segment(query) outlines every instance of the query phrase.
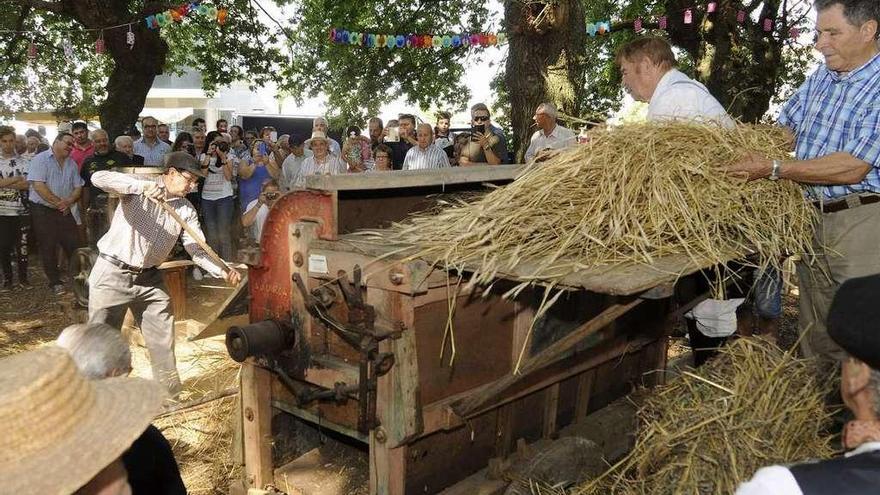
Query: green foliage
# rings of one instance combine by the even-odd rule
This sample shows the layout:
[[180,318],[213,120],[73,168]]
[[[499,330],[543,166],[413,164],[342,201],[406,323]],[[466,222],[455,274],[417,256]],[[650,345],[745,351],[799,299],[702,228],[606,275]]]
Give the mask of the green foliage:
[[467,64],[479,63],[481,48],[405,49],[385,49],[337,45],[329,42],[329,28],[338,27],[354,32],[391,34],[480,32],[485,29],[489,14],[484,0],[405,1],[369,0],[302,0],[294,3],[299,5],[289,20],[291,24],[289,45],[290,59],[281,71],[281,89],[298,100],[322,94],[326,95],[334,123],[362,121],[369,115],[375,115],[381,105],[400,97],[426,111],[438,107],[461,110],[468,101],[469,92],[461,82]]

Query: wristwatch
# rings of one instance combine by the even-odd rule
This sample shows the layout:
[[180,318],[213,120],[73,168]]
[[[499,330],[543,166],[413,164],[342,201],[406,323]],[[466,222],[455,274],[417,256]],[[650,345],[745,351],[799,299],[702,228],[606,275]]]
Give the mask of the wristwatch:
[[772,181],[776,181],[780,179],[781,164],[782,163],[778,160],[773,159],[772,162],[772,166],[770,174],[767,178]]

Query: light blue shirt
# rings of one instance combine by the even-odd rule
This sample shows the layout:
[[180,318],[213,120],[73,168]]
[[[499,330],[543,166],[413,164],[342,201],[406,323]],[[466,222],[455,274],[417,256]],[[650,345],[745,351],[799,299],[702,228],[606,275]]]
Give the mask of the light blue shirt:
[[144,157],[144,166],[163,166],[164,162],[164,156],[171,151],[171,146],[157,138],[157,142],[152,147],[142,138],[133,143],[133,148],[134,154],[139,155]]
[[70,197],[77,187],[82,187],[84,183],[80,175],[76,162],[68,156],[65,160],[63,166],[59,166],[51,148],[34,156],[28,167],[27,174],[28,180],[31,184],[29,191],[29,200],[34,203],[53,208],[55,208],[33,189],[33,182],[44,182],[52,193],[62,199]]
[[846,152],[872,166],[866,177],[858,184],[811,187],[815,200],[821,195],[828,199],[835,198],[858,192],[880,192],[880,53],[863,66],[845,75],[841,75],[822,66],[808,78],[783,108],[777,123],[792,129],[796,136],[796,156],[800,161],[821,157],[837,152]]

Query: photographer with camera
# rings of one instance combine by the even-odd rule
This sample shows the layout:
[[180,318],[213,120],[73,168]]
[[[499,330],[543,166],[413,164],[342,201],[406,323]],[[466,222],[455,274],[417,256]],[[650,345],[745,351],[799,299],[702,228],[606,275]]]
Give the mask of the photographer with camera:
[[230,144],[218,131],[211,131],[207,136],[205,148],[200,160],[202,169],[206,176],[201,195],[201,204],[206,230],[206,239],[209,245],[224,259],[233,259],[232,236],[232,224],[234,216],[233,181],[236,174],[236,159],[230,151]]
[[472,125],[472,130],[469,141],[461,147],[458,163],[462,166],[481,164],[497,165],[507,163],[508,154],[505,137],[499,130],[492,126],[488,107],[481,102],[471,107]]
[[258,198],[249,203],[241,219],[242,226],[251,229],[251,234],[256,243],[260,244],[262,229],[270,209],[281,195],[279,184],[275,179],[266,179],[262,185],[261,192]]

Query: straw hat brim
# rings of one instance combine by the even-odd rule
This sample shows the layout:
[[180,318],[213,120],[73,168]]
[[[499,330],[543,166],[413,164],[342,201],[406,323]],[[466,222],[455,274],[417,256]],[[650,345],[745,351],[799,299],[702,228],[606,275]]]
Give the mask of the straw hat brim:
[[121,456],[144,431],[161,409],[164,393],[158,383],[138,378],[119,377],[93,381],[95,401],[85,419],[55,444],[26,456],[9,465],[0,465],[0,493],[17,494],[68,495],[84,485],[109,464]]

